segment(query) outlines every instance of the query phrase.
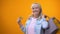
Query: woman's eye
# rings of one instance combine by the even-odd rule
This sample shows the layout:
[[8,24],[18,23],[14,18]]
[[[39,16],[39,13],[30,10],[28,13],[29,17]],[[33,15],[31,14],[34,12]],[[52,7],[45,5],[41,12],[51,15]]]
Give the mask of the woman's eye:
[[32,9],[34,9],[33,7]]

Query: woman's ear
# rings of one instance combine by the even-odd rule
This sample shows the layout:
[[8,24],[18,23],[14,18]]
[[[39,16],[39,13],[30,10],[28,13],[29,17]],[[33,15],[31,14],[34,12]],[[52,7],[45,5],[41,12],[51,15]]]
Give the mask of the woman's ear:
[[42,8],[40,6],[40,13],[42,13]]

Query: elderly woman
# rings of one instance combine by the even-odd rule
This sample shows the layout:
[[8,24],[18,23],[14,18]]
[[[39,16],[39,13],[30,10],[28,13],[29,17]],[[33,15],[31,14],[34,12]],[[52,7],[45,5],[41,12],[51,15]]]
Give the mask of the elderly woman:
[[43,29],[47,29],[48,27],[48,23],[42,14],[42,10],[40,5],[37,3],[33,3],[31,7],[32,11],[32,14],[26,22],[26,26],[25,27],[21,24],[21,20],[22,19],[18,18],[18,23],[22,31],[26,34],[43,34]]

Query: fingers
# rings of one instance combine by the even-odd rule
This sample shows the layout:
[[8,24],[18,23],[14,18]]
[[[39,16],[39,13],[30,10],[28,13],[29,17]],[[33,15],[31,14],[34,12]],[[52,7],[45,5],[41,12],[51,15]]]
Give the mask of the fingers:
[[19,17],[17,20],[18,23],[20,23],[22,19],[22,17]]

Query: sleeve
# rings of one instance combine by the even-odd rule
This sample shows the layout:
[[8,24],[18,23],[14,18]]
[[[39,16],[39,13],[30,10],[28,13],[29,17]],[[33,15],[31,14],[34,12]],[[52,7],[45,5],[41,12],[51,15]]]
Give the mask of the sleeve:
[[30,20],[27,20],[25,26],[25,28],[21,23],[20,27],[23,32],[26,33],[26,28],[29,21]]
[[21,30],[25,33],[26,32],[26,28],[21,24],[20,26]]

